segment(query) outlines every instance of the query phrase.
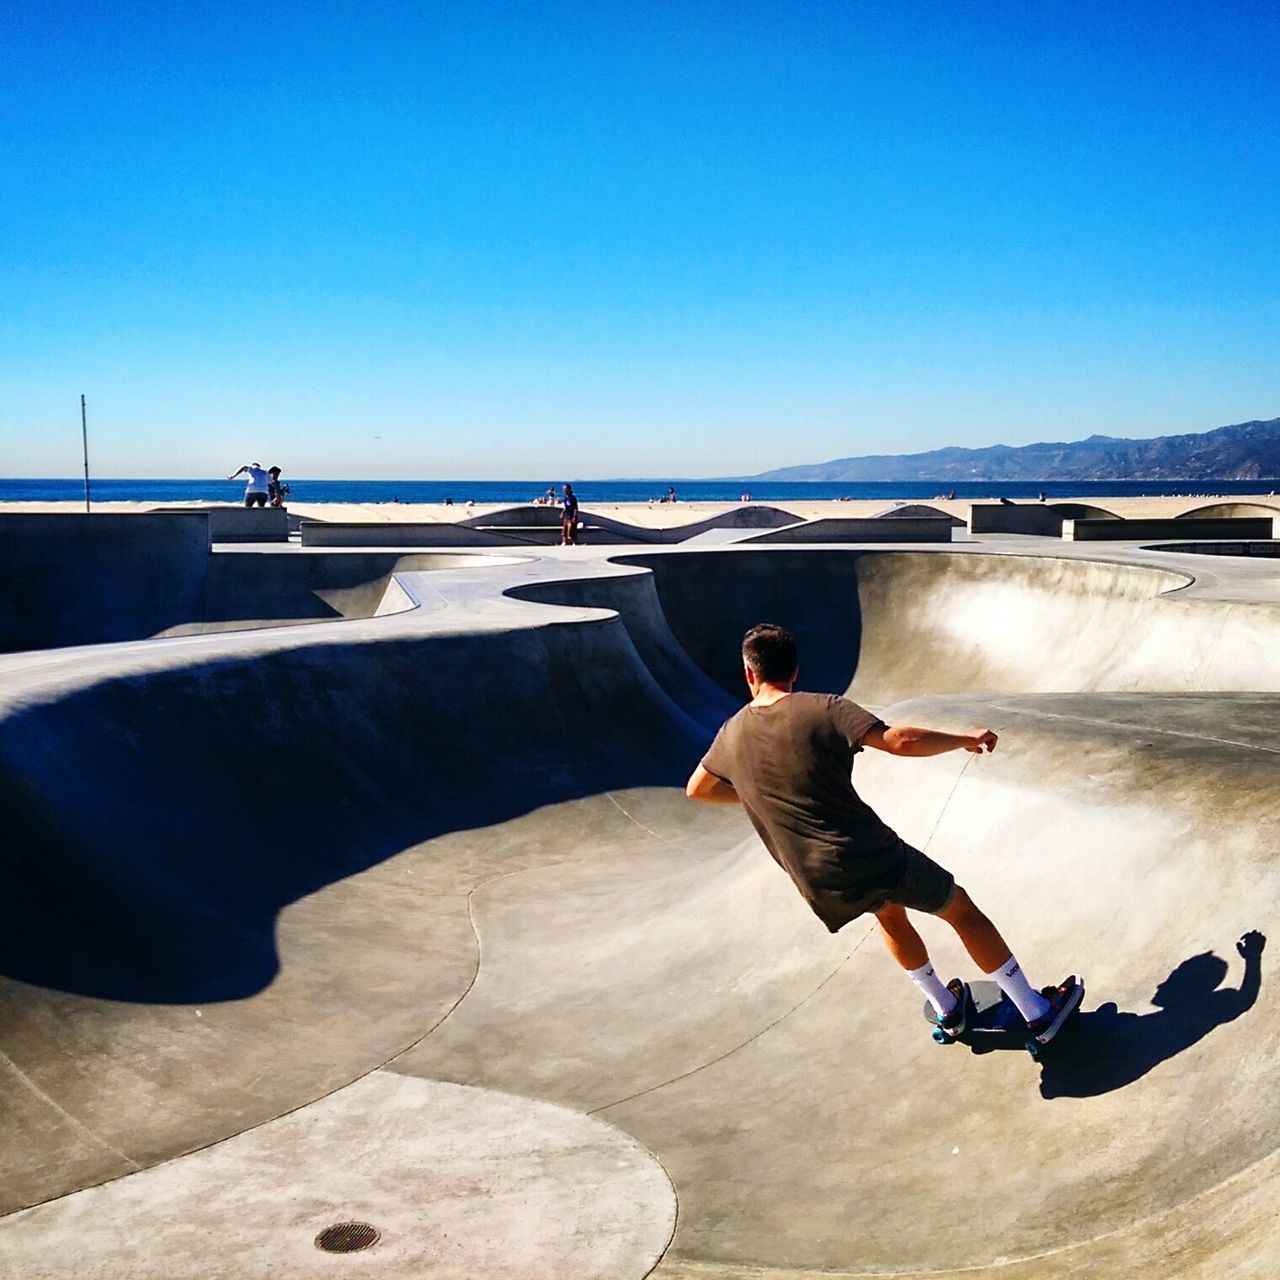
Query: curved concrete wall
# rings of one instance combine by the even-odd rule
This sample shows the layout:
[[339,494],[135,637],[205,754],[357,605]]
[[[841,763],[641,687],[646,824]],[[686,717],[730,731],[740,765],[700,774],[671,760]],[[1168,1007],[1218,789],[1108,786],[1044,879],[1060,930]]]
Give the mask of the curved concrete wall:
[[1280,636],[1275,609],[1262,604],[1219,602],[1178,594],[1188,582],[1182,575],[1141,566],[1039,557],[927,556],[905,553],[861,558],[859,576],[864,626],[853,695],[872,702],[891,702],[926,688],[938,693],[982,690],[1012,692],[1280,689]]
[[386,597],[394,573],[462,568],[475,562],[467,553],[378,551],[298,555],[295,551],[211,552],[207,513],[168,514],[0,516],[0,653],[367,617],[394,611],[394,601]]
[[728,695],[743,699],[740,641],[747,629],[760,622],[773,622],[793,630],[801,649],[804,687],[841,693],[849,686],[857,660],[861,624],[857,556],[843,551],[812,550],[799,562],[787,550],[754,550],[685,552],[672,556],[621,556],[617,563],[646,567],[654,573],[658,599],[678,644]]

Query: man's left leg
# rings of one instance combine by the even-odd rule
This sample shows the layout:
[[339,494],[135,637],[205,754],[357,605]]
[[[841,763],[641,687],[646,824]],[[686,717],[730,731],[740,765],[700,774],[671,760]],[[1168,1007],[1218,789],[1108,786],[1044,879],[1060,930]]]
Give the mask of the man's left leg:
[[1008,945],[993,923],[974,903],[964,889],[957,885],[949,902],[936,914],[954,929],[970,956],[987,977],[994,980],[1003,992],[1014,1004],[1029,1024],[1038,1023],[1050,1010],[1050,1001],[1030,984]]

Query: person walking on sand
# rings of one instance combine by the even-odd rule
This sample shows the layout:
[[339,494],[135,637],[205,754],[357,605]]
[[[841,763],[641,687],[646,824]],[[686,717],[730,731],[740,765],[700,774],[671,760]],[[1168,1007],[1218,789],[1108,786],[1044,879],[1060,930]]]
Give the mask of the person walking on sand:
[[957,978],[943,984],[931,963],[925,944],[908,917],[908,909],[935,915],[952,927],[972,959],[1016,1007],[1036,1039],[1048,1044],[1081,1001],[1084,987],[1074,974],[1057,987],[1034,989],[1001,934],[950,873],[904,841],[856,794],[852,781],[853,758],[864,746],[906,757],[932,756],[961,748],[978,755],[995,750],[998,736],[987,728],[963,735],[910,726],[893,726],[844,697],[795,691],[799,657],[794,637],[780,626],[760,624],[746,633],[742,645],[744,676],[753,699],[725,723],[687,782],[686,795],[702,802],[742,805],[765,846],[831,933],[864,914],[874,914],[887,949],[934,1008],[936,1024],[949,1039],[963,1034],[973,1006],[968,984]]
[[565,483],[563,487],[563,502],[560,545],[576,545],[578,541],[578,529],[579,505],[571,484]]
[[244,506],[249,509],[255,506],[266,507],[269,499],[270,475],[262,468],[260,463],[254,462],[243,465],[227,479],[234,480],[243,474],[248,477],[244,497]]

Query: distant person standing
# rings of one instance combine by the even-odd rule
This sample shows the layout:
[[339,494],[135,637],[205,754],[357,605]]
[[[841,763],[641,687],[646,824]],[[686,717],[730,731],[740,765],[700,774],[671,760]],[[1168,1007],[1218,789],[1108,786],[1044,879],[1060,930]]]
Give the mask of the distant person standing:
[[284,498],[290,491],[289,486],[281,482],[281,468],[273,465],[268,471],[269,480],[268,485],[268,493],[271,507],[282,507],[284,503]]
[[565,483],[563,487],[563,502],[560,545],[577,545],[578,539],[579,504],[571,484]]
[[242,466],[226,479],[234,480],[243,474],[248,477],[244,497],[245,508],[266,507],[269,501],[270,485],[270,477],[268,472],[262,468],[260,463],[254,462]]

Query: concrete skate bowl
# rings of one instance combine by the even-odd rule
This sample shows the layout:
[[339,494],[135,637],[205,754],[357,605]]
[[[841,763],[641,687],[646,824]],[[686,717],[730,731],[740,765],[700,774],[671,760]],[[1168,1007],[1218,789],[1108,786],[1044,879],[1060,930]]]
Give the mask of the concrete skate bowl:
[[210,551],[207,517],[200,512],[115,516],[7,515],[0,518],[0,653],[189,634],[252,629],[371,617],[415,607],[424,602],[407,596],[396,575],[465,568],[475,564],[474,553],[319,552],[300,555],[294,550]]
[[[1267,956],[1234,940],[1275,931],[1279,651],[1275,608],[1214,600],[1149,564],[968,554],[763,549],[626,556],[611,564],[494,568],[492,590],[435,610],[352,623],[342,636],[315,628],[149,645],[145,667],[111,647],[57,656],[5,683],[0,738],[10,926],[0,943],[5,1209],[0,1256],[21,1277],[246,1274],[225,1243],[253,1205],[253,1274],[317,1275],[316,1230],[351,1215],[389,1228],[359,1266],[386,1275],[768,1277],[958,1274],[1009,1277],[1262,1277],[1273,1269],[1279,1044]],[[1037,981],[1078,967],[1090,980],[1086,1011],[1052,1061],[932,1045],[912,991],[862,927],[825,934],[734,811],[690,806],[679,787],[737,692],[734,647],[744,623],[767,616],[797,627],[808,686],[843,689],[901,719],[1000,731],[998,753],[906,762],[867,752],[857,765],[861,789],[909,839],[952,867],[1004,927]],[[924,924],[941,969],[970,972],[943,931]],[[537,1193],[539,1232],[511,1206]]]

